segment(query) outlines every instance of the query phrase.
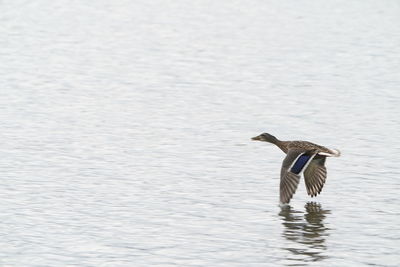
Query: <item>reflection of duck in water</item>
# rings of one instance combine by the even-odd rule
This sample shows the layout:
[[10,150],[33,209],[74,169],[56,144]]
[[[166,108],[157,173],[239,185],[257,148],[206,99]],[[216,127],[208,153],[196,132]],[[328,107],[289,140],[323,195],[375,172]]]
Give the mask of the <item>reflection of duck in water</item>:
[[282,218],[284,227],[283,235],[288,241],[295,242],[292,247],[291,244],[283,249],[290,251],[293,255],[288,260],[305,262],[312,261],[320,261],[327,257],[321,254],[326,250],[325,239],[329,234],[325,231],[330,230],[324,226],[323,221],[326,217],[325,215],[331,212],[328,210],[323,210],[319,204],[314,202],[310,202],[305,205],[306,213],[294,210],[290,207],[284,207],[279,214]]

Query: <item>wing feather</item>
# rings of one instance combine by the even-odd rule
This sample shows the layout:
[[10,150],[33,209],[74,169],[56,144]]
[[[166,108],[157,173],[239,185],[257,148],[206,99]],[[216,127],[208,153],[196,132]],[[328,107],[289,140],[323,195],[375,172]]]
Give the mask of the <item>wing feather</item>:
[[300,179],[300,176],[291,172],[286,172],[286,173],[282,178],[281,176],[280,191],[280,202],[284,204],[289,202],[296,190]]
[[[296,163],[299,159],[299,157],[305,152],[298,150],[292,149],[288,151],[288,152],[282,164],[281,172],[280,191],[280,202],[284,204],[289,203],[289,202],[296,190],[298,186],[300,178],[300,171],[297,173],[291,172],[291,169]],[[304,167],[295,168],[300,170]]]
[[313,197],[320,193],[323,187],[326,180],[327,174],[325,163],[326,157],[315,157],[310,163],[304,172],[305,183],[307,191],[308,194]]

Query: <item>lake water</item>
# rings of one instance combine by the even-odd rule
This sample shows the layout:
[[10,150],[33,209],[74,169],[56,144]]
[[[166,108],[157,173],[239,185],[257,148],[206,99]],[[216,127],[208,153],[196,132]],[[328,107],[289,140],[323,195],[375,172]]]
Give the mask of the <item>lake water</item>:
[[[399,165],[400,143],[400,2],[395,1],[132,1],[2,0],[0,4],[0,171],[0,266],[400,266],[400,169]],[[307,140],[342,151],[342,157],[327,159],[328,178],[321,195],[313,199],[307,196],[302,180],[289,208],[278,207],[279,173],[284,154],[268,143],[252,142],[249,138],[268,131],[283,140]]]

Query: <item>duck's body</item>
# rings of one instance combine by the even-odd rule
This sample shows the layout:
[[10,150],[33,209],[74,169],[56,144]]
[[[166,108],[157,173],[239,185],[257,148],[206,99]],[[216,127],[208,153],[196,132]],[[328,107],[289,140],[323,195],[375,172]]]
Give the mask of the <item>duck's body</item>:
[[289,203],[297,188],[301,174],[304,174],[305,182],[308,194],[313,197],[320,193],[325,182],[327,174],[325,164],[326,157],[336,157],[340,156],[340,150],[331,149],[306,141],[282,141],[271,135],[266,133],[265,133],[251,139],[272,143],[279,147],[286,155],[282,165],[281,173],[280,192],[280,200],[282,204]]

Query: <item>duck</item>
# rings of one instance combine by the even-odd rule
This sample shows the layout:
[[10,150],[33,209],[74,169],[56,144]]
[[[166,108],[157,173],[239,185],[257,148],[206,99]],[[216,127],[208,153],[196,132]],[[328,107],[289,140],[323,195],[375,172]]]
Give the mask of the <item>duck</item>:
[[263,133],[250,139],[255,141],[259,141],[271,143],[275,145],[286,154],[282,164],[280,178],[280,204],[289,204],[298,186],[301,176],[303,174],[308,195],[315,197],[320,194],[327,178],[327,172],[325,164],[327,157],[339,157],[342,153],[337,149],[330,149],[314,143],[306,141],[281,141],[274,136],[268,133]]

